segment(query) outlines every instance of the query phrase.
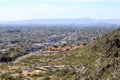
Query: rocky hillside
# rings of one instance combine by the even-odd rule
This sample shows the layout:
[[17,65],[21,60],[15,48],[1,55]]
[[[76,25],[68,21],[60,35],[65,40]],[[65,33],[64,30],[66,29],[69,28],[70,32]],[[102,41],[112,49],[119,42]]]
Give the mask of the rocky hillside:
[[89,51],[89,55],[93,55],[93,54],[95,55],[90,57],[94,57],[92,58],[96,57],[98,58],[93,60],[95,61],[91,62],[93,63],[88,65],[87,66],[83,73],[81,73],[81,78],[87,80],[85,79],[92,80],[120,80],[120,28],[112,32],[107,35],[106,35],[100,39],[96,40],[94,43],[93,42],[91,46],[90,44],[88,51]]

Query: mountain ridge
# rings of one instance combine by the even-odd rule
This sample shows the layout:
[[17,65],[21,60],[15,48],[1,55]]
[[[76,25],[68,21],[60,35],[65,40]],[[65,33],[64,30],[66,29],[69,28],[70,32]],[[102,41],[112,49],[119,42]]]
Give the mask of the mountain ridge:
[[99,23],[103,23],[116,24],[120,24],[120,19],[98,19],[84,18],[52,18],[54,19],[50,18],[52,19],[31,19],[27,20],[13,21],[0,22],[0,24],[86,24]]

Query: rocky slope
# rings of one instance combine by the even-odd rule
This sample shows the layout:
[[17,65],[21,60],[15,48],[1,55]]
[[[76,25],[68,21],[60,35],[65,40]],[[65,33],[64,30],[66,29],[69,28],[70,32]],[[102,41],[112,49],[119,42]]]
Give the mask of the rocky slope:
[[95,61],[91,62],[93,63],[86,66],[88,67],[80,74],[81,78],[81,79],[85,80],[83,79],[88,80],[120,80],[120,28],[112,32],[107,35],[106,35],[100,39],[96,40],[94,43],[93,42],[91,46],[90,44],[88,51],[89,51],[89,55],[93,55],[93,54],[95,55],[90,57],[94,57],[92,58],[96,57],[98,58],[93,60]]

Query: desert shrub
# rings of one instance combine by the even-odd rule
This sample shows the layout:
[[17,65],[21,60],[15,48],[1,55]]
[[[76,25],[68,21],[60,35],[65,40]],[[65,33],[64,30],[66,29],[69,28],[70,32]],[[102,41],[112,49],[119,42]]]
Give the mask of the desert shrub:
[[51,78],[49,76],[45,76],[42,80],[50,80]]
[[10,75],[9,73],[5,73],[0,76],[0,80],[15,80],[15,78],[11,76]]
[[56,73],[57,76],[61,77],[65,76],[68,72],[68,70],[66,69],[60,69],[62,70],[58,70]]
[[54,70],[53,72],[52,68],[50,68],[45,72],[45,76],[46,75],[50,76],[54,74]]
[[45,75],[43,73],[40,73],[36,74],[32,74],[31,77],[43,77]]

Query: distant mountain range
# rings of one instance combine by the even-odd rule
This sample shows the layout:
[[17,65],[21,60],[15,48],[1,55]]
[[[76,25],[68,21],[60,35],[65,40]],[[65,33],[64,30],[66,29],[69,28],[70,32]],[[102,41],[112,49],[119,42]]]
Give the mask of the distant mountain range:
[[34,19],[28,20],[14,21],[0,22],[0,24],[92,24],[105,23],[112,24],[116,24],[120,25],[120,19],[97,19],[83,18],[64,18],[66,19],[61,18],[57,18],[55,19]]

